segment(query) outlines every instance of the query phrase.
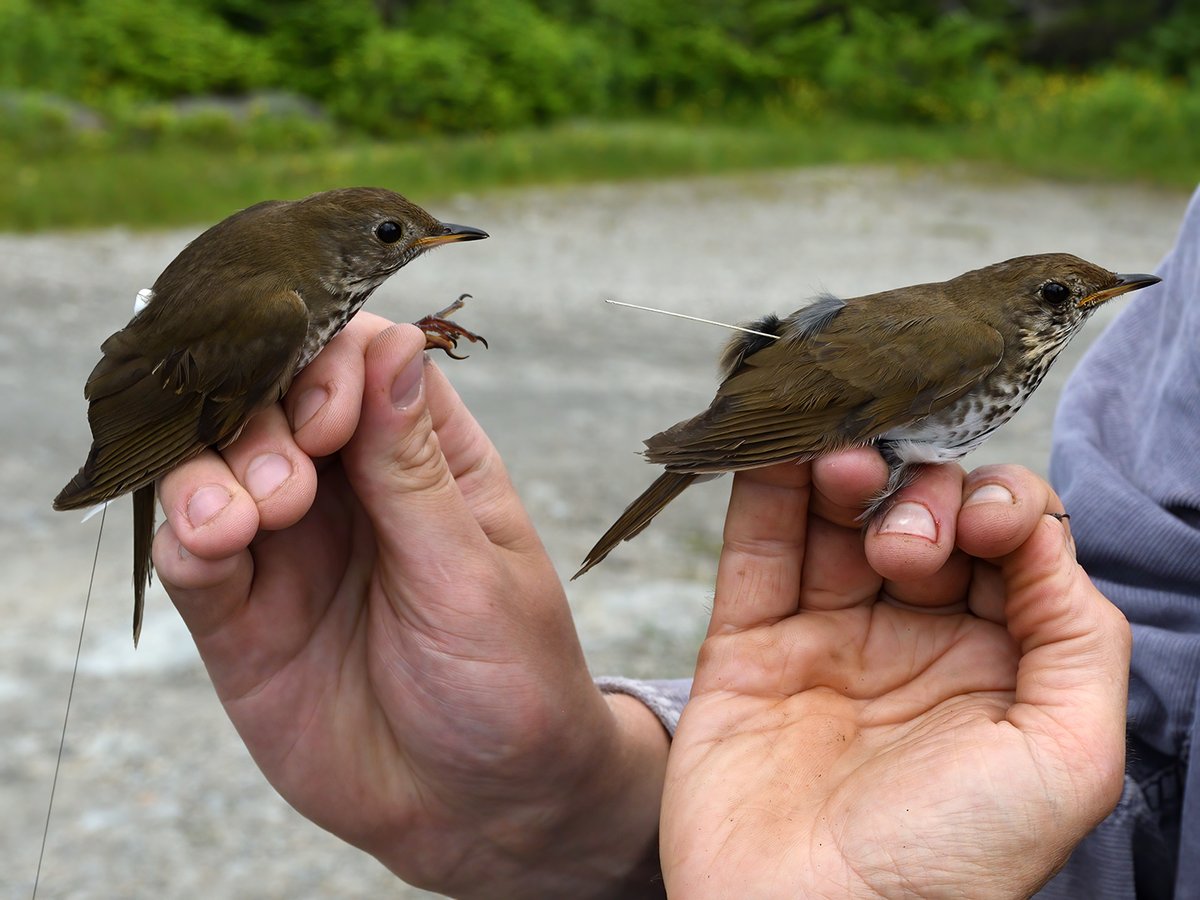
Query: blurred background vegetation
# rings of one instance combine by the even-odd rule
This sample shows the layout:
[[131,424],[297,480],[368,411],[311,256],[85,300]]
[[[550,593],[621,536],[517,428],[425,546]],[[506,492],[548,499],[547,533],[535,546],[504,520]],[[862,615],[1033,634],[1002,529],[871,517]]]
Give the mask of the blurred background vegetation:
[[1200,0],[629,0],[0,0],[0,215],[2,228],[76,227],[120,223],[143,226],[211,219],[267,196],[293,196],[343,183],[380,183],[419,196],[504,184],[573,179],[643,177],[755,167],[869,160],[976,160],[1058,177],[1135,179],[1186,187],[1200,179]]

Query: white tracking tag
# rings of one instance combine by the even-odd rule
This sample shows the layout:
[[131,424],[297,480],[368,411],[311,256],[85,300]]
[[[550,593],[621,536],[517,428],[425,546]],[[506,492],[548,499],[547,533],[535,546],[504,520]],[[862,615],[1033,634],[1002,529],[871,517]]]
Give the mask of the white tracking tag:
[[80,521],[81,524],[85,523],[92,518],[106,509],[107,507],[112,501],[111,500],[95,505],[87,510]]
[[133,313],[135,317],[142,312],[149,304],[153,300],[154,294],[152,290],[148,288],[144,288],[139,290],[135,298],[133,306]]

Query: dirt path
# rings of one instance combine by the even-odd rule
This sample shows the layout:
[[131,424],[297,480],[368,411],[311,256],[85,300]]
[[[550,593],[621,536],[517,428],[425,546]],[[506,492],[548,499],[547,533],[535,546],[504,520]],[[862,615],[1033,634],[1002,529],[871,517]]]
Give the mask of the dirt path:
[[[504,454],[561,573],[568,576],[599,533],[654,475],[635,453],[642,438],[708,404],[714,385],[714,360],[724,337],[718,330],[605,306],[606,296],[732,321],[791,309],[820,289],[848,295],[934,279],[1019,254],[1064,249],[1117,270],[1151,270],[1169,248],[1187,196],[1135,189],[995,178],[972,172],[835,168],[727,179],[527,191],[437,203],[434,214],[486,228],[492,240],[425,259],[395,277],[369,304],[376,313],[412,319],[466,290],[477,297],[462,320],[488,337],[493,347],[446,369]],[[45,897],[395,896],[394,880],[378,864],[301,819],[266,786],[223,714],[179,620],[157,585],[150,593],[141,650],[130,647],[129,518],[124,502],[108,519],[43,878]],[[50,499],[81,463],[88,445],[82,387],[101,340],[126,320],[134,296],[196,231],[144,236],[119,233],[0,238],[0,286],[7,318],[0,340],[0,382],[3,410],[0,528],[0,660],[0,896],[27,895],[34,870],[97,524],[50,511]],[[594,671],[666,675],[687,674],[702,630],[728,481],[691,490],[645,533],[569,590]],[[1054,404],[1064,376],[1110,314],[1069,349],[1030,406],[968,464],[1014,460],[1044,470]]]

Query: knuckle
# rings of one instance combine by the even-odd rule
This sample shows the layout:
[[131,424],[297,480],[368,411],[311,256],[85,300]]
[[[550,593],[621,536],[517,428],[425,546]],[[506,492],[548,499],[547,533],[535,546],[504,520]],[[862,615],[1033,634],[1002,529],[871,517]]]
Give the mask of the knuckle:
[[405,493],[430,490],[442,487],[453,480],[443,456],[437,434],[430,429],[421,428],[397,445],[396,452],[387,459],[386,476],[393,488]]

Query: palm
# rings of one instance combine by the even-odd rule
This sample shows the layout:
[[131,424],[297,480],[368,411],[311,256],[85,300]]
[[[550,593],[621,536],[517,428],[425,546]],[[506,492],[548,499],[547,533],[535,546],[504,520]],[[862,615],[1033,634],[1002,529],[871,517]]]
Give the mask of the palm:
[[[528,731],[524,716],[537,699],[528,695],[536,674],[516,658],[521,648],[504,645],[495,631],[482,633],[472,593],[442,568],[443,584],[431,585],[428,571],[393,580],[381,571],[373,527],[338,466],[325,471],[313,507],[299,523],[283,531],[261,534],[252,545],[255,579],[237,639],[247,649],[236,667],[212,673],[230,716],[264,773],[298,809],[339,834],[378,826],[377,817],[418,802],[413,793],[425,769],[442,772],[445,758],[460,760],[463,771],[480,769],[476,756],[491,750],[466,740],[476,729],[514,739]],[[514,700],[512,707],[473,703],[486,685],[503,691]],[[440,598],[438,602],[413,602],[417,590]],[[453,718],[462,728],[445,729],[446,718]]]
[[[973,784],[989,791],[1004,783],[1019,791],[1015,769],[1027,761],[1027,748],[1002,740],[1011,730],[998,725],[1010,704],[1015,681],[1015,654],[1010,637],[998,626],[961,616],[934,618],[882,605],[816,614],[839,639],[833,646],[812,645],[803,653],[845,654],[841,667],[810,687],[802,664],[774,674],[764,664],[756,684],[740,681],[737,695],[718,693],[694,697],[673,747],[675,770],[729,770],[747,754],[778,760],[784,769],[764,765],[746,770],[744,778],[684,791],[698,808],[681,810],[680,816],[720,816],[730,827],[713,831],[711,853],[736,843],[739,833],[756,833],[754,853],[768,858],[804,861],[782,877],[797,879],[806,871],[820,872],[849,887],[888,860],[902,869],[933,863],[948,850],[939,842],[935,852],[921,831],[941,823],[967,841],[979,837],[967,827],[987,798],[971,788]],[[931,796],[929,782],[968,763],[983,771],[955,791]],[[901,641],[924,618],[932,621],[915,648]],[[779,820],[810,822],[802,835],[769,827]],[[803,641],[799,620],[786,620],[772,627],[794,632],[783,641]],[[738,676],[713,670],[706,675],[720,683]],[[763,843],[763,835],[778,837],[777,847]],[[799,663],[799,647],[794,645],[789,655]]]
[[[1032,539],[995,565],[953,554],[941,570],[907,587],[883,580],[868,564],[861,539],[852,540],[825,524],[796,531],[798,594],[788,592],[789,576],[772,581],[781,591],[756,617],[747,605],[766,594],[761,579],[748,589],[739,582],[746,567],[727,543],[709,637],[701,654],[693,690],[672,746],[663,812],[663,863],[668,885],[702,897],[747,893],[758,896],[925,894],[968,882],[987,856],[1014,861],[992,888],[999,896],[1030,890],[1048,875],[1045,847],[1067,847],[1056,815],[1036,815],[1047,795],[1071,798],[1113,773],[1099,771],[1082,714],[1040,702],[1072,675],[1057,657],[1062,648],[1051,641],[1034,647],[1026,636],[1047,604],[1069,587],[1103,603],[1077,567],[1048,565],[1063,549],[1058,523],[1044,516]],[[1004,580],[1013,566],[1031,576],[1006,587]],[[909,608],[878,600],[904,592]]]

